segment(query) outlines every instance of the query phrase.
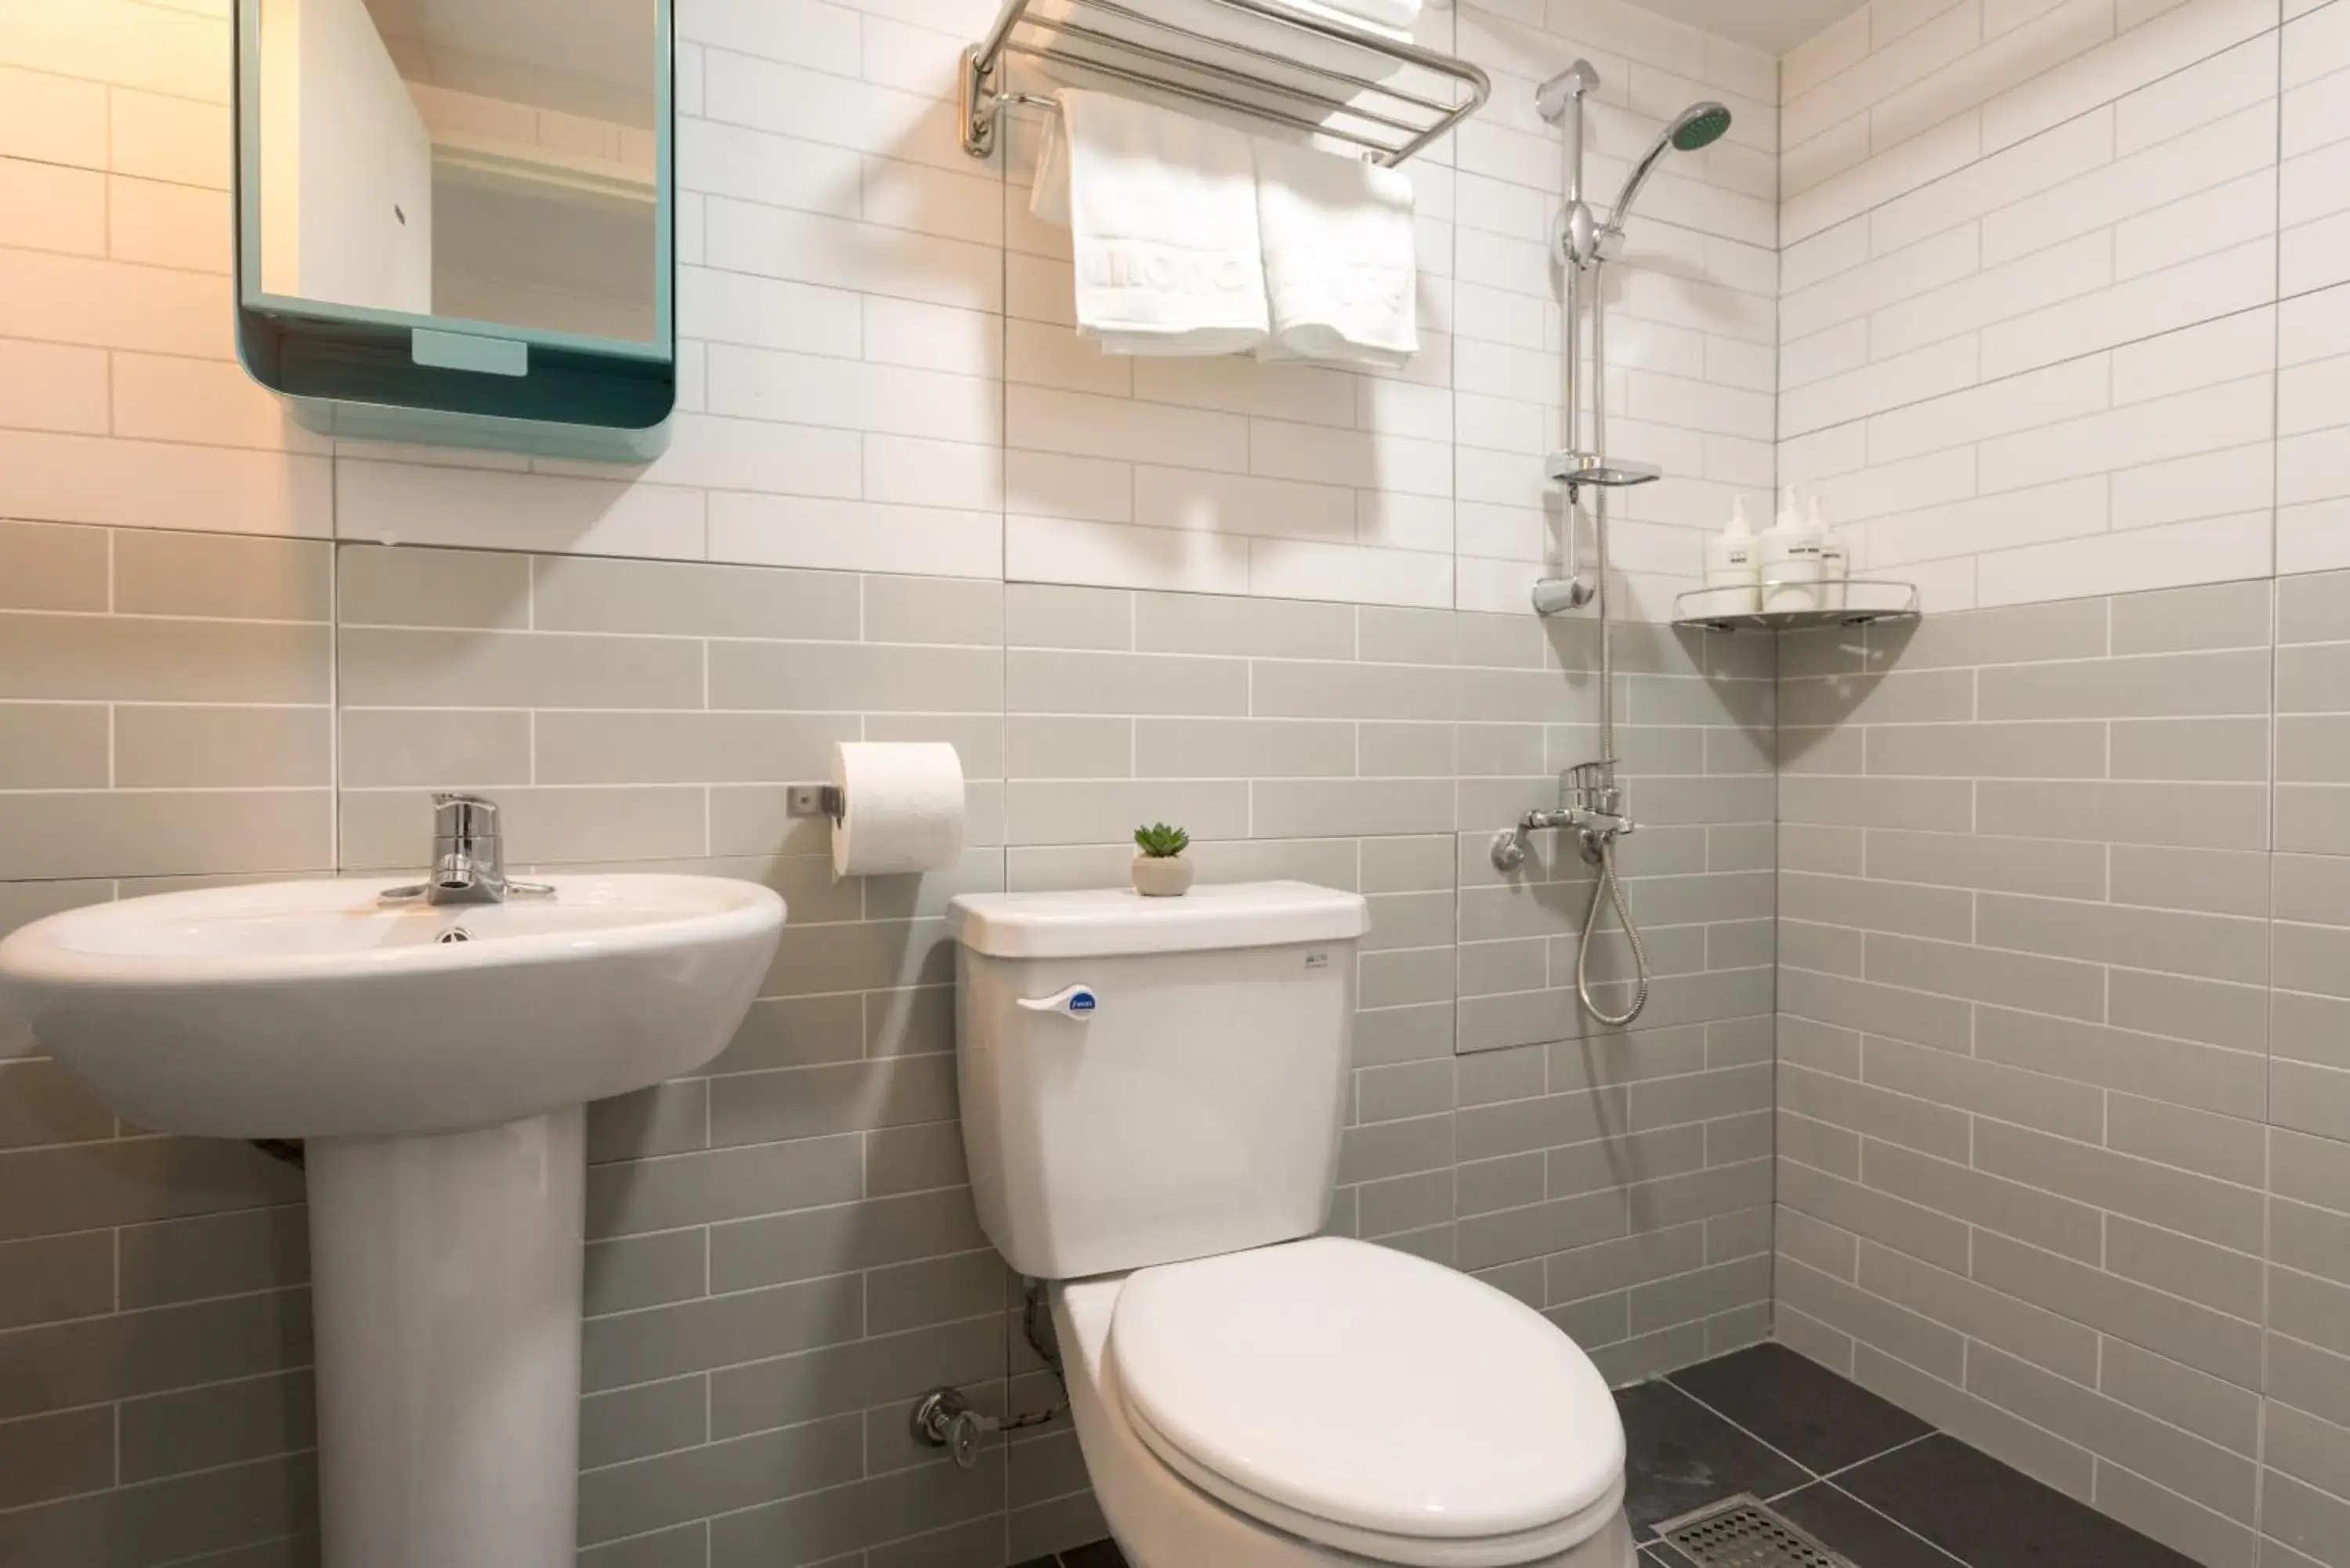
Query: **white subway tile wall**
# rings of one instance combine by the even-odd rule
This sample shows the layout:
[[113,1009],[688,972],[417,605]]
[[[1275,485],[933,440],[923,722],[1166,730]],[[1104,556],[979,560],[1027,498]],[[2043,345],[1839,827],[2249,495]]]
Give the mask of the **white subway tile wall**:
[[1830,517],[1852,534],[1856,570],[1919,584],[1931,611],[2153,589],[2345,564],[2324,520],[2349,486],[2329,472],[2334,430],[2323,327],[2350,271],[2326,272],[2330,149],[2336,143],[2324,80],[2350,63],[2350,34],[2337,8],[2243,0],[2008,5],[1966,0],[1942,6],[1876,5],[1797,49],[1785,63],[1780,458],[1783,480],[1817,485]]
[[2350,358],[2350,230],[2345,230],[2339,171],[2350,144],[2350,126],[2339,106],[2340,90],[2350,84],[2350,12],[2338,5],[2293,5],[2283,33],[2280,200],[2280,311],[2278,406],[2277,555],[2280,572],[2308,572],[2350,566],[2350,431],[2345,428],[2341,383]]
[[[1305,875],[1373,898],[1337,1229],[1471,1266],[1553,1313],[1627,1376],[1759,1337],[1769,1303],[1769,919],[1770,649],[1625,637],[1627,757],[1651,823],[1627,863],[1666,960],[1655,1028],[1631,1039],[1564,1040],[1567,876],[1531,883],[1524,940],[1458,946],[1461,867],[1591,733],[1588,628],[1539,628],[1523,596],[1561,548],[1535,473],[1557,423],[1557,310],[1542,259],[1557,152],[1526,107],[1533,84],[1582,52],[1600,65],[1599,192],[1683,102],[1718,96],[1739,115],[1731,137],[1660,174],[1613,292],[1617,451],[1673,467],[1619,522],[1618,608],[1653,617],[1696,575],[1697,531],[1773,475],[1777,140],[1773,62],[1612,1],[1430,11],[1422,36],[1495,69],[1499,97],[1476,127],[1418,161],[1426,351],[1406,373],[1106,360],[1070,330],[1065,238],[1025,214],[1032,123],[995,163],[967,159],[952,128],[954,57],[993,20],[996,0],[681,0],[681,410],[673,450],[644,470],[323,441],[298,430],[235,367],[230,336],[228,0],[83,0],[0,7],[0,930],[71,904],[224,878],[409,869],[434,786],[495,792],[530,864],[688,866],[769,880],[794,909],[775,971],[742,1036],[705,1074],[599,1107],[593,1119],[582,1561],[604,1568],[825,1563],[992,1568],[1103,1533],[1072,1435],[1050,1428],[961,1473],[906,1443],[900,1406],[922,1386],[959,1381],[992,1407],[1044,1406],[1054,1390],[1006,1317],[1008,1281],[972,1220],[956,1130],[943,902],[959,889],[1117,881],[1135,817],[1188,820],[1210,877]],[[299,1174],[252,1149],[121,1127],[0,1017],[0,1562],[47,1568],[316,1561],[307,1268]],[[948,739],[972,776],[972,851],[951,874],[832,886],[820,836],[782,814],[781,785],[821,774],[834,739]]]
[[[1557,219],[1562,160],[1558,133],[1534,112],[1534,86],[1585,56],[1603,78],[1590,109],[1588,197],[1598,206],[1612,202],[1628,171],[1673,116],[1700,98],[1722,100],[1735,117],[1727,136],[1700,153],[1670,155],[1642,198],[1621,263],[1607,269],[1609,452],[1665,466],[1665,481],[1617,493],[1611,533],[1620,613],[1661,621],[1700,574],[1702,533],[1721,527],[1741,491],[1765,497],[1774,483],[1779,147],[1777,73],[1766,58],[1614,0],[1553,0],[1550,5],[1461,5],[1454,20],[1458,50],[1494,76],[1493,104],[1457,135],[1451,215],[1456,230],[1451,305],[1457,603],[1467,609],[1517,613],[1534,579],[1555,573],[1568,546],[1559,496],[1543,479],[1541,457],[1562,443],[1561,309],[1550,247]],[[1593,529],[1587,510],[1578,524],[1587,561]]]

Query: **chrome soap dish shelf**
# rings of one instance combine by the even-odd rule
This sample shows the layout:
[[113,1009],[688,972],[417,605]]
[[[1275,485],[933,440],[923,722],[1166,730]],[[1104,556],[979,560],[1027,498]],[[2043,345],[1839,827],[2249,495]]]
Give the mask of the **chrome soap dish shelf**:
[[1721,612],[1714,608],[1723,596],[1745,593],[1740,588],[1695,589],[1678,595],[1675,603],[1673,625],[1715,631],[1756,630],[1774,631],[1850,626],[1919,618],[1919,594],[1915,585],[1887,580],[1852,578],[1838,583],[1765,581],[1760,585],[1759,599],[1766,601],[1774,590],[1789,593],[1799,590],[1835,604],[1820,603],[1814,607]]
[[1271,0],[1186,0],[1180,22],[1148,13],[1175,9],[1165,0],[1008,0],[984,40],[963,52],[961,104],[963,146],[973,157],[988,158],[995,147],[1003,107],[1013,103],[1052,109],[1052,99],[1013,88],[1006,78],[1014,57],[1155,92],[1349,144],[1373,161],[1393,166],[1418,153],[1480,109],[1491,96],[1491,80],[1479,67],[1441,53],[1287,9]]

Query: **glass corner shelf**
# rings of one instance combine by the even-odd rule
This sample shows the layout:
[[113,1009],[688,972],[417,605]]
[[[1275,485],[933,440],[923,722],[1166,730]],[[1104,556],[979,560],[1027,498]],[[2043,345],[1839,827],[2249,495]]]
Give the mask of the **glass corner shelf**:
[[[1920,615],[1918,593],[1915,585],[1884,580],[1851,579],[1839,583],[1763,581],[1751,598],[1742,588],[1694,589],[1676,596],[1673,623],[1677,626],[1716,631],[1754,630],[1775,631],[1864,625],[1875,622],[1917,619]],[[1770,608],[1727,607],[1739,602],[1768,604],[1776,597],[1784,607]]]

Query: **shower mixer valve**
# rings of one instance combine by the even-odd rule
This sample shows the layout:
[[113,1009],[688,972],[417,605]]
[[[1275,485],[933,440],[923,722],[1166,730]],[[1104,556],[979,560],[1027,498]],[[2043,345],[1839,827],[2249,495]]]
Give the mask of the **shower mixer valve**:
[[1622,789],[1617,782],[1613,762],[1600,761],[1575,765],[1560,774],[1560,805],[1556,810],[1528,810],[1514,827],[1497,836],[1492,846],[1492,858],[1498,870],[1513,871],[1524,863],[1529,854],[1527,837],[1532,832],[1563,828],[1574,830],[1581,836],[1583,858],[1597,865],[1607,846],[1636,830],[1636,823],[1625,813]]

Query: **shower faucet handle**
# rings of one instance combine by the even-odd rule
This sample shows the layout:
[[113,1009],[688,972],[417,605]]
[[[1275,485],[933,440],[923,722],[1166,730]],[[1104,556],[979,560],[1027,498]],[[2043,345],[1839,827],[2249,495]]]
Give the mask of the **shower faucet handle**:
[[1634,832],[1635,825],[1625,812],[1623,792],[1617,782],[1613,760],[1603,760],[1578,764],[1564,771],[1560,776],[1560,815],[1565,819],[1564,825],[1592,834],[1618,836]]
[[1530,856],[1529,834],[1565,828],[1582,836],[1584,858],[1596,863],[1604,846],[1636,831],[1636,825],[1625,812],[1622,789],[1617,781],[1614,762],[1602,760],[1567,768],[1559,774],[1559,806],[1554,810],[1529,809],[1513,827],[1499,833],[1489,848],[1494,867],[1507,874],[1523,867]]
[[1560,776],[1560,798],[1563,810],[1620,815],[1622,792],[1616,779],[1614,763],[1600,761],[1578,764],[1563,771]]

